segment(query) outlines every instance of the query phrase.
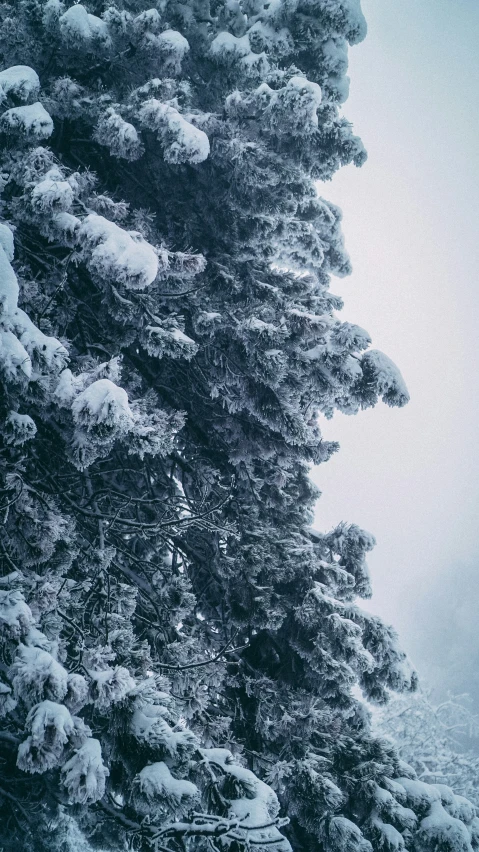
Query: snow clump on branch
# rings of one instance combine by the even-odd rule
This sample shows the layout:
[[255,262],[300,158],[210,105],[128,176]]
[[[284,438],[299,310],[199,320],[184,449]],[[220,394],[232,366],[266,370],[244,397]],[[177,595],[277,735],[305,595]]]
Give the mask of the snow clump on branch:
[[158,254],[139,232],[125,230],[102,216],[90,213],[82,222],[77,235],[78,241],[82,248],[87,266],[94,274],[113,282],[118,282],[135,289],[143,289],[152,283],[158,274],[159,266]]
[[93,803],[103,798],[105,791],[105,782],[110,772],[103,763],[100,742],[93,738],[89,738],[63,766],[61,772],[61,778],[64,785],[67,789],[70,802],[84,804]]
[[30,66],[21,65],[12,66],[0,72],[0,101],[7,97],[12,96],[26,102],[30,97],[34,97],[38,94],[40,87],[40,82],[37,74]]
[[49,138],[52,134],[54,129],[53,121],[51,117],[39,101],[34,104],[12,108],[3,113],[0,117],[0,132],[22,135],[27,139],[42,140]]
[[139,112],[140,119],[146,127],[157,133],[158,138],[164,147],[164,157],[167,162],[173,164],[190,163],[194,164],[202,162],[208,158],[210,151],[210,145],[208,137],[205,133],[180,114],[177,109],[152,97],[144,103]]
[[133,798],[140,813],[149,813],[157,808],[161,811],[169,810],[176,813],[181,812],[186,808],[190,808],[199,798],[199,789],[190,781],[174,778],[165,762],[156,762],[143,768],[133,781]]

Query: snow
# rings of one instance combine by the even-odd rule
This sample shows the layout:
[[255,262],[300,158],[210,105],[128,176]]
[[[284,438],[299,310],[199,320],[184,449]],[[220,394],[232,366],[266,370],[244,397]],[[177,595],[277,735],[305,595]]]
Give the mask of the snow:
[[0,683],[0,718],[4,717],[16,707],[16,702],[13,698],[12,691],[9,686],[1,682]]
[[224,62],[228,64],[239,63],[245,76],[251,76],[255,77],[259,73],[266,74],[270,68],[270,64],[267,56],[265,52],[256,53],[252,50],[252,46],[248,34],[238,37],[226,31],[219,33],[212,42],[210,46],[210,54],[219,62]]
[[[11,262],[14,257],[14,242],[13,233],[10,227],[9,228],[6,224],[0,223],[0,246],[4,251],[8,261]],[[16,301],[15,304],[16,307]]]
[[189,50],[189,44],[186,38],[180,32],[170,29],[169,29],[162,32],[158,37],[158,43],[164,46],[165,50],[180,55],[182,59]]
[[0,590],[0,629],[8,631],[13,638],[19,638],[27,632],[29,628],[33,623],[33,618],[32,613],[24,598],[22,593],[18,590]]
[[296,308],[291,308],[287,310],[288,315],[302,319],[308,320],[312,324],[322,330],[326,330],[332,325],[332,320],[330,316],[323,314],[319,315]]
[[40,82],[37,74],[30,66],[18,65],[6,69],[0,72],[0,89],[6,97],[12,95],[21,100],[26,101],[31,97],[37,95],[40,88]]
[[400,852],[405,849],[404,838],[400,832],[389,823],[384,823],[380,818],[373,818],[372,823],[375,829],[381,833],[383,839],[382,842],[382,847],[387,849],[390,852]]
[[59,19],[60,32],[63,38],[73,46],[81,48],[82,42],[101,41],[105,46],[109,46],[111,42],[106,23],[96,16],[88,13],[83,5],[77,4],[69,8]]
[[285,90],[280,90],[280,93],[287,92],[290,98],[293,97],[304,99],[306,98],[311,111],[311,115],[310,120],[315,127],[319,126],[316,112],[321,103],[322,98],[320,86],[316,83],[310,81],[306,78],[298,75],[291,77],[286,86]]
[[91,804],[103,798],[105,791],[105,781],[109,773],[103,762],[100,743],[97,739],[89,738],[63,766],[61,772],[61,781],[67,789],[70,803]]
[[34,355],[40,362],[44,362],[51,371],[60,371],[64,367],[68,357],[68,353],[64,346],[55,338],[46,335],[38,329],[23,310],[17,308],[12,317],[12,325],[21,343],[33,359]]
[[361,9],[360,0],[342,0],[341,5],[347,16],[347,21],[348,25],[346,35],[349,42],[352,45],[359,43],[366,37],[367,31],[367,24]]
[[90,385],[76,397],[72,405],[72,411],[75,422],[88,428],[101,424],[122,430],[126,429],[131,425],[133,417],[128,401],[128,396],[125,390],[119,387],[108,379],[99,379]]
[[108,146],[111,154],[116,157],[125,159],[129,161],[137,160],[143,152],[143,147],[136,128],[130,123],[124,120],[120,114],[116,112],[113,108],[109,108],[101,119],[95,132],[95,138],[100,144]]
[[185,37],[175,30],[165,30],[157,36],[150,36],[150,50],[157,52],[162,59],[163,71],[164,74],[171,74],[178,75],[181,71],[181,64],[183,60],[188,52],[190,47]]
[[[19,294],[19,289],[17,279],[13,269],[10,263],[10,255],[9,237],[5,232],[10,230],[2,225],[0,232],[0,239],[1,243],[0,248],[0,313],[3,312],[9,315],[13,313],[17,306]],[[5,248],[6,244],[7,250]]]
[[[322,101],[322,94],[319,85],[299,75],[291,78],[285,86],[276,91],[270,89],[268,94],[269,102],[264,111],[264,116],[272,130],[279,133],[308,134],[316,132],[318,125],[317,111]],[[255,94],[258,100],[264,100],[267,88],[263,86],[258,89]]]
[[[317,345],[302,353],[301,354],[302,357],[309,361],[322,360],[325,354],[325,349],[326,343],[317,344]],[[359,373],[362,374],[360,367],[359,369]]]
[[[298,74],[290,78],[288,82],[280,88],[274,89],[264,81],[248,95],[235,91],[227,97],[225,106],[227,111],[233,118],[237,116],[248,118],[256,117],[268,130],[276,135],[290,134],[296,137],[314,134],[318,128],[318,109],[322,101],[322,93],[319,85]],[[231,34],[221,34],[213,42],[212,49],[226,55],[231,51],[245,64],[260,60],[261,55],[251,53],[241,59],[248,42],[248,35],[236,40]],[[296,221],[291,221],[290,226],[303,231],[309,227],[307,223]],[[292,254],[283,240],[281,256]],[[333,224],[336,220],[332,215],[328,205],[323,205],[328,211]],[[321,243],[317,241],[317,253],[321,256]],[[310,250],[307,254],[310,263],[312,258]],[[316,198],[315,204],[319,209],[319,203]],[[303,263],[299,269],[305,269]]]
[[198,344],[178,328],[164,328],[160,325],[146,325],[142,337],[142,342],[149,354],[156,357],[160,358],[166,355],[172,358],[184,358],[188,360],[194,356],[198,348]]
[[4,132],[18,132],[34,138],[37,140],[41,140],[49,138],[53,132],[54,126],[52,118],[40,102],[35,102],[34,104],[12,108],[3,113],[0,117],[0,129]]
[[51,215],[48,221],[49,232],[52,235],[58,234],[60,238],[64,239],[67,244],[72,247],[77,244],[78,234],[81,224],[81,220],[70,213],[66,212],[61,212]]
[[291,36],[290,31],[285,27],[277,29],[270,25],[258,20],[248,29],[248,34],[252,47],[262,50],[268,50],[269,53],[277,54],[290,52],[293,46],[293,42]]
[[92,212],[82,222],[77,234],[77,238],[84,251],[85,260],[90,269],[103,278],[121,283],[132,288],[143,289],[153,282],[158,272],[158,258],[154,249],[138,232],[126,231],[114,223]]
[[199,799],[199,791],[195,784],[189,781],[174,778],[165,762],[157,762],[143,768],[134,780],[135,798],[138,802],[138,794],[146,800],[147,812],[150,810],[151,806],[165,801],[172,810],[180,808],[184,799],[191,807],[191,800]]
[[51,645],[44,633],[37,629],[34,625],[30,625],[28,629],[24,638],[25,643],[29,646],[32,646],[40,648],[43,650],[50,651]]
[[159,139],[164,146],[164,159],[171,164],[189,163],[197,164],[206,160],[210,152],[209,140],[206,134],[187,120],[173,107],[152,98],[144,103],[139,112],[139,117],[146,127],[157,133]]
[[137,15],[134,19],[133,24],[135,31],[139,33],[148,32],[153,33],[161,28],[161,17],[157,9],[152,8],[144,11]]
[[89,699],[88,692],[88,685],[86,679],[81,675],[77,673],[68,674],[67,685],[68,689],[64,701],[71,713],[76,713],[86,705]]
[[263,51],[259,53],[254,52],[248,34],[238,37],[228,32],[220,32],[211,43],[210,50],[210,54],[219,62],[223,62],[229,64],[238,63],[246,77],[252,76],[257,78],[258,74],[266,75],[270,69],[270,64],[267,54]]
[[265,322],[258,318],[253,316],[248,319],[243,323],[243,327],[247,330],[256,331],[260,334],[269,334],[273,336],[277,336],[279,329],[274,325],[270,323]]
[[54,392],[54,398],[59,406],[70,408],[78,389],[75,385],[75,381],[72,373],[70,369],[66,369],[61,372],[58,383]]
[[36,773],[42,773],[57,766],[61,759],[64,749],[75,730],[74,720],[65,705],[46,700],[31,709],[26,719],[26,729],[30,732],[30,736],[19,746],[17,760],[17,767],[25,772]]
[[13,236],[11,231],[6,225],[0,224],[0,312],[3,326],[0,330],[0,364],[5,375],[14,382],[32,377],[32,358],[35,357],[40,364],[44,363],[51,369],[55,370],[63,367],[68,354],[63,346],[55,338],[46,336],[35,326],[24,312],[17,307],[19,292],[18,282],[10,262],[13,257]]
[[419,831],[419,837],[424,839],[428,845],[427,848],[454,850],[454,852],[472,852],[469,833],[465,825],[457,819],[449,815],[443,807],[440,801],[436,801],[432,803],[428,816],[421,821]]
[[68,674],[62,665],[55,660],[49,652],[36,647],[31,647],[19,644],[14,662],[11,668],[12,681],[16,698],[24,703],[27,707],[31,707],[43,700],[62,701],[67,693],[68,686],[67,682]]
[[167,708],[161,705],[147,704],[135,709],[131,722],[130,729],[132,734],[137,741],[158,749],[162,749],[169,757],[176,757],[178,752],[183,752],[191,748],[196,742],[194,734],[188,730],[182,730],[174,731],[165,719],[168,714]]
[[337,74],[344,74],[348,67],[348,45],[346,39],[339,37],[331,37],[322,42],[321,47],[322,61],[329,73],[333,72]]
[[327,823],[327,848],[348,852],[354,850],[357,852],[373,852],[372,847],[363,837],[360,828],[352,822],[346,818],[341,816],[333,816]]
[[463,796],[455,794],[457,795],[453,795],[453,801],[450,810],[452,816],[468,824],[473,820],[476,814],[476,808],[468,799]]
[[100,671],[89,671],[92,682],[90,689],[91,698],[95,706],[101,711],[105,711],[109,709],[111,705],[122,701],[135,686],[135,682],[126,668],[119,666],[114,669],[110,668]]
[[191,345],[196,346],[195,340],[194,341],[178,328],[176,328],[171,330],[171,334],[174,339],[178,342],[184,343],[188,346]]
[[188,41],[180,32],[171,29],[164,31],[155,37],[155,43],[159,53],[163,60],[163,69],[164,73],[179,74],[181,70],[181,64],[186,54],[189,52],[190,48]]
[[216,311],[212,311],[208,312],[202,310],[199,315],[202,324],[208,325],[222,320],[222,314]]
[[337,323],[337,325],[334,330],[333,335],[334,344],[341,350],[346,348],[352,351],[363,351],[371,344],[371,338],[368,332],[359,326],[347,322]]
[[377,350],[370,350],[363,355],[361,362],[365,373],[371,373],[378,388],[378,391],[385,403],[392,406],[396,405],[401,406],[407,403],[410,397],[404,380],[399,370],[390,358],[383,353]]
[[35,185],[32,194],[32,205],[36,212],[40,213],[54,211],[67,211],[71,208],[74,198],[74,193],[71,183],[63,178],[61,171],[56,166],[48,171],[43,179]]
[[394,780],[405,790],[407,798],[407,802],[415,811],[430,805],[435,801],[440,802],[441,796],[439,790],[433,785],[427,784],[419,780],[403,777],[401,777]]
[[240,59],[247,57],[251,52],[251,45],[247,34],[240,37],[236,37],[230,33],[225,31],[219,33],[213,40],[210,47],[211,54],[216,58],[221,57]]
[[240,829],[245,831],[246,837],[256,845],[264,842],[268,845],[276,842],[285,849],[290,849],[289,843],[280,833],[276,825],[271,824],[278,815],[280,806],[275,792],[265,783],[256,777],[253,772],[235,762],[232,754],[227,749],[214,748],[200,750],[207,763],[217,764],[222,769],[226,776],[230,776],[238,782],[240,789],[244,790],[245,795],[232,800],[230,804],[229,818],[236,817],[241,821]]

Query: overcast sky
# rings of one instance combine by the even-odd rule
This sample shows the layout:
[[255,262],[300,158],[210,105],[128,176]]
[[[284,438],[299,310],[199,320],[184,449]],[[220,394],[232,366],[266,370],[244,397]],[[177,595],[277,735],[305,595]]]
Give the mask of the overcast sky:
[[332,289],[345,299],[343,318],[365,327],[373,337],[373,346],[386,352],[399,365],[411,393],[411,403],[400,411],[383,405],[354,417],[337,416],[323,427],[324,437],[340,440],[341,450],[331,461],[314,471],[314,479],[323,492],[317,511],[317,526],[326,530],[342,519],[356,522],[376,535],[378,544],[369,561],[375,593],[368,606],[398,628],[404,645],[421,671],[455,689],[463,689],[479,665],[479,524],[479,453],[477,448],[479,401],[479,0],[362,0],[369,29],[367,40],[350,51],[351,94],[343,110],[368,148],[369,160],[362,169],[347,167],[319,192],[343,208],[345,241],[353,262],[353,275],[343,281],[333,280]]

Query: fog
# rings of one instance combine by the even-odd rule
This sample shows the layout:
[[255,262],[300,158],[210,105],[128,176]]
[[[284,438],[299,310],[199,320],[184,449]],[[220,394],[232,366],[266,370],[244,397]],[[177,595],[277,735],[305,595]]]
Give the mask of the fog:
[[476,437],[479,408],[478,286],[479,252],[479,4],[472,0],[366,0],[362,4],[370,28],[366,41],[350,50],[351,94],[343,110],[368,148],[369,160],[362,169],[347,167],[319,191],[343,209],[345,240],[355,269],[351,278],[333,281],[332,289],[346,300],[342,317],[366,328],[373,337],[373,346],[386,352],[398,364],[410,389],[411,403],[401,410],[380,406],[355,417],[337,416],[321,425],[326,438],[339,440],[342,449],[331,461],[314,470],[313,477],[323,493],[317,509],[316,526],[326,530],[341,520],[354,521],[375,534],[378,544],[369,561],[375,594],[367,606],[397,627],[403,644],[422,674],[439,690],[471,691],[479,704],[479,637],[476,625],[479,600],[479,546],[477,524],[479,501],[479,456]]

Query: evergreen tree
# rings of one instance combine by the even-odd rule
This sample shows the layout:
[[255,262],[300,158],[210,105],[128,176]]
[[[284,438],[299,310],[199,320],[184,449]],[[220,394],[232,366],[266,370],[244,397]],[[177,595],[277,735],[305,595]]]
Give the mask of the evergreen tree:
[[386,356],[372,349],[366,331],[336,318],[342,302],[329,291],[330,276],[349,273],[337,207],[317,196],[316,185],[349,161],[361,166],[366,154],[339,109],[347,94],[347,46],[364,38],[365,24],[357,0],[125,0],[71,4],[57,0],[0,2],[0,143],[2,148],[0,254],[2,421],[2,575],[0,579],[2,762],[0,845],[6,850],[144,850],[303,849],[330,852],[407,849],[464,852],[479,848],[476,809],[444,787],[421,783],[387,740],[374,734],[355,685],[372,701],[384,702],[390,689],[413,690],[415,681],[393,631],[354,603],[370,593],[365,557],[375,541],[353,524],[319,535],[310,528],[316,492],[308,477],[309,465],[325,461],[338,447],[322,440],[317,418],[385,403],[402,406],[409,397],[399,372]]

